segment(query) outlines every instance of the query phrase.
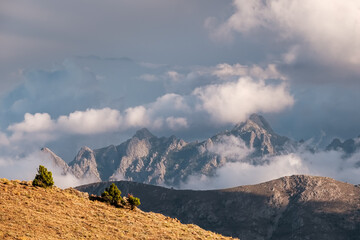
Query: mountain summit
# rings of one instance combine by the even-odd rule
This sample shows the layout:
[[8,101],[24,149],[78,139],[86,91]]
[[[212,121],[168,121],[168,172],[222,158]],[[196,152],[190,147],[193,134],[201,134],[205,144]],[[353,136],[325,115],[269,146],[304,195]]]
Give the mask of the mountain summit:
[[240,138],[245,141],[248,147],[255,150],[252,157],[263,156],[269,154],[274,155],[286,151],[290,148],[295,144],[287,137],[281,136],[275,133],[268,122],[261,116],[256,114],[252,114],[249,119],[242,123],[238,124],[231,130],[230,134]]

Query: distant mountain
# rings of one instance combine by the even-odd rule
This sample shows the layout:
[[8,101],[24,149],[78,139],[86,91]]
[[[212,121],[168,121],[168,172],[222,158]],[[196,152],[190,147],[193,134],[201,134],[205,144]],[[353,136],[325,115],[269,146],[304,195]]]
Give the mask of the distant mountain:
[[326,151],[327,150],[343,151],[345,154],[350,155],[354,153],[359,150],[360,150],[360,140],[359,142],[360,137],[353,139],[348,139],[343,142],[340,139],[336,138],[326,147]]
[[140,130],[131,138],[117,146],[111,145],[107,147],[93,150],[87,147],[82,147],[76,156],[74,160],[67,165],[62,164],[65,172],[70,172],[78,178],[86,178],[90,177],[96,181],[119,180],[123,179],[145,183],[158,184],[165,184],[169,186],[177,186],[182,182],[186,181],[190,175],[196,175],[200,174],[208,176],[213,176],[217,169],[232,161],[244,161],[255,164],[261,164],[262,156],[269,155],[275,155],[291,151],[295,148],[296,144],[288,138],[276,134],[265,119],[261,116],[253,114],[248,120],[237,125],[230,131],[226,131],[218,134],[202,142],[192,142],[188,143],[174,136],[166,137],[156,137],[148,130],[144,128]]
[[[178,218],[182,223],[194,223],[205,229],[242,239],[287,240],[287,239],[352,240],[359,239],[360,233],[360,188],[348,183],[340,182],[330,178],[299,175],[299,176],[284,177],[279,179],[256,185],[242,186],[228,189],[207,191],[177,190],[138,183],[125,181],[114,182],[124,195],[132,193],[141,199],[140,208],[145,211],[151,211]],[[78,190],[99,195],[109,186],[111,182],[101,182],[77,187]]]

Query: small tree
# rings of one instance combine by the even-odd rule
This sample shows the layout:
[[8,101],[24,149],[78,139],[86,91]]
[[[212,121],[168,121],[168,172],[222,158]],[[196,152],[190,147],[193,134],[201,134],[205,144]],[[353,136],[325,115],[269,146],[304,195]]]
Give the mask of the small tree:
[[38,173],[39,174],[36,174],[35,178],[32,183],[33,186],[37,186],[45,188],[50,187],[51,187],[54,185],[53,176],[52,178],[52,173],[45,168],[44,166],[40,165],[39,164]]
[[128,194],[127,200],[130,205],[132,210],[136,207],[140,205],[141,203],[140,204],[140,199],[133,196],[134,195]]
[[122,201],[121,192],[113,182],[108,189],[107,187],[104,192],[101,195],[103,199],[107,202],[108,202],[112,205],[118,206],[120,201],[121,203]]

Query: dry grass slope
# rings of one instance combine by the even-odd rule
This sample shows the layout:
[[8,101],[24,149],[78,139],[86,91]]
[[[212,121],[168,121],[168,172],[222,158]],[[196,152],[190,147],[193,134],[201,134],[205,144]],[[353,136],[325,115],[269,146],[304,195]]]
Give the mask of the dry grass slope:
[[31,186],[31,182],[10,181],[6,179],[0,179],[0,239],[47,239],[45,240],[54,239],[231,239],[218,234],[206,231],[195,225],[189,224],[181,224],[178,220],[166,217],[160,214],[151,213],[147,213],[137,209],[134,211],[127,209],[115,208],[104,203],[88,200],[88,195],[73,189],[62,190],[55,187],[51,189],[36,188]]

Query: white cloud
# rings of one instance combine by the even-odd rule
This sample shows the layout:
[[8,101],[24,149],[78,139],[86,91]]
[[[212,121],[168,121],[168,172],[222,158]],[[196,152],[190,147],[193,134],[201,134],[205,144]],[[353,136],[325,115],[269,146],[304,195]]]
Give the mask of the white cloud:
[[51,119],[50,115],[47,113],[38,113],[34,114],[26,113],[24,116],[24,121],[20,123],[13,124],[8,127],[8,130],[12,131],[21,132],[25,132],[29,133],[43,131],[51,131],[54,127],[54,123]]
[[312,153],[308,151],[299,151],[299,152],[283,155],[266,158],[264,158],[261,165],[253,165],[246,162],[230,162],[218,169],[214,177],[208,177],[203,175],[199,176],[191,176],[185,184],[184,182],[181,188],[192,189],[208,189],[225,188],[251,184],[255,184],[286,176],[301,174],[321,176],[331,177],[337,180],[358,184],[360,183],[360,168],[355,166],[359,161],[360,153],[356,153],[351,157],[347,159],[342,158],[342,152],[332,151],[321,151],[316,153]]
[[308,53],[321,56],[323,60],[359,66],[360,62],[360,2],[356,0],[351,0],[345,1],[341,0],[323,1],[299,0],[255,0],[251,1],[245,0],[234,0],[235,13],[224,23],[219,25],[215,24],[214,19],[208,19],[206,23],[207,27],[212,29],[212,36],[219,40],[231,41],[233,38],[233,32],[238,32],[248,35],[255,31],[262,31],[262,29],[269,29],[277,33],[281,40],[293,41],[299,43]]
[[237,76],[247,76],[252,77],[256,79],[263,79],[261,80],[270,79],[277,79],[286,80],[286,77],[280,73],[278,71],[275,64],[270,64],[265,68],[261,68],[260,66],[256,65],[250,66],[238,64],[234,64],[232,65],[225,63],[221,64],[218,64],[212,71],[212,75],[214,75],[220,78],[224,78],[227,79],[228,77]]
[[[287,80],[285,76],[278,72],[275,65],[270,64],[263,68],[257,65],[249,66],[238,64],[231,65],[224,63],[211,67],[195,68],[185,75],[172,71],[165,72],[170,76],[172,84],[187,84],[197,86],[198,88],[190,87],[191,91],[182,94],[170,93],[165,93],[152,102],[127,108],[122,111],[106,107],[98,109],[90,108],[84,111],[77,111],[71,112],[67,115],[63,114],[56,118],[52,119],[49,113],[25,113],[23,122],[11,124],[8,129],[12,134],[10,139],[19,141],[32,138],[46,142],[64,134],[73,135],[86,135],[125,131],[131,128],[147,127],[154,129],[160,129],[164,128],[178,130],[190,127],[196,113],[196,121],[203,121],[210,114],[215,122],[219,124],[236,123],[245,119],[254,112],[276,112],[292,105],[293,99],[288,91],[286,82],[282,81],[278,84],[269,84],[264,80],[271,79]],[[182,81],[177,80],[181,75]],[[162,75],[155,77],[160,79]]]
[[10,144],[10,142],[6,134],[1,132],[0,133],[0,146],[6,146]]
[[113,131],[119,128],[122,122],[122,117],[119,111],[113,109],[107,108],[101,109],[88,109],[85,111],[76,111],[68,115],[70,116],[60,116],[57,121],[57,127],[67,132],[77,134],[91,134],[102,133],[106,132]]
[[127,126],[135,127],[139,127],[148,125],[149,123],[149,119],[147,115],[147,111],[145,107],[143,106],[136,106],[138,107],[129,108],[125,110],[126,115],[125,120]]
[[200,108],[208,112],[215,121],[222,123],[237,123],[246,119],[251,114],[255,112],[278,112],[293,105],[294,100],[288,91],[287,84],[283,83],[276,85],[267,84],[263,81],[255,81],[247,76],[242,78],[239,78],[237,82],[230,82],[222,84],[216,84],[200,87],[194,90],[193,94],[201,100]]
[[229,160],[233,160],[240,161],[244,159],[248,156],[253,152],[253,150],[248,148],[243,140],[232,135],[228,136],[224,135],[226,136],[220,136],[222,137],[218,139],[217,138],[215,143],[210,144],[206,146],[208,151],[211,153],[214,153]]
[[187,119],[182,117],[174,118],[176,117],[168,117],[167,119],[166,117],[166,122],[170,129],[175,130],[177,130],[183,128],[187,128],[188,126]]
[[175,71],[168,71],[166,74],[168,78],[172,81],[176,82],[180,80],[183,76],[177,72]]

